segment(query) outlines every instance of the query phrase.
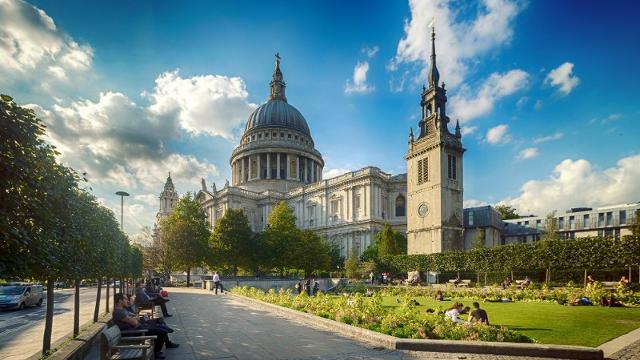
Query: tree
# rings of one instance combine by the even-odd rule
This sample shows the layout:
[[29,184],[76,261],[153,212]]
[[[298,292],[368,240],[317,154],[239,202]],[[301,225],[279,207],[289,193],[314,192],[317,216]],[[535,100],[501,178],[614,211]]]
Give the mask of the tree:
[[330,270],[331,262],[331,249],[329,245],[313,231],[309,230],[305,230],[301,232],[300,240],[295,246],[294,253],[294,257],[296,260],[294,264],[296,268],[304,269],[305,277],[309,277],[313,272]]
[[495,206],[495,210],[499,212],[501,215],[503,220],[516,219],[521,217],[517,212],[517,211],[514,207],[506,205],[502,204],[504,205],[499,205]]
[[471,248],[474,249],[482,248],[486,246],[485,241],[486,233],[484,228],[477,227],[476,230],[476,234],[472,241]]
[[379,261],[378,251],[378,243],[377,241],[375,242],[365,249],[360,257],[360,261],[367,262],[372,261],[376,263],[380,262]]
[[278,269],[282,277],[284,274],[284,268],[291,267],[296,263],[293,244],[299,243],[300,235],[300,231],[295,224],[296,218],[292,209],[284,202],[282,201],[274,206],[268,220],[264,234],[264,238],[268,260],[268,266]]
[[558,240],[559,238],[558,233],[558,229],[557,220],[555,217],[555,210],[546,216],[543,232],[542,240]]
[[630,224],[629,228],[632,234],[632,235],[637,237],[640,236],[640,210],[636,210],[632,220]]
[[393,255],[406,254],[407,250],[407,244],[406,239],[403,235],[392,229],[389,224],[385,224],[382,230],[376,234],[375,239],[375,244],[377,245],[378,253],[378,259],[386,256]]
[[346,272],[347,277],[351,279],[354,279],[358,277],[358,272],[359,264],[357,252],[355,248],[352,248],[349,255],[348,259],[345,261],[344,265]]
[[208,251],[208,244],[209,232],[206,217],[197,199],[193,198],[191,193],[187,192],[177,203],[171,214],[160,221],[161,246],[164,253],[169,254],[169,260],[172,266],[179,270],[187,272],[187,286],[190,286],[190,273],[192,268],[202,265],[206,259]]
[[256,247],[255,238],[249,224],[247,217],[241,209],[228,209],[220,220],[216,224],[209,240],[209,246],[211,250],[211,255],[210,264],[212,267],[219,266],[229,267],[233,269],[234,276],[237,276],[239,267],[247,269],[254,269],[256,261],[255,257],[256,253]]

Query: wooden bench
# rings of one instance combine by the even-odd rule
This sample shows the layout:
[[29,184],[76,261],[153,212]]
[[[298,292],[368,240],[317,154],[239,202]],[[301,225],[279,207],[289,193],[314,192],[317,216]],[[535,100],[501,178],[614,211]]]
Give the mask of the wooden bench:
[[603,288],[604,289],[611,290],[615,290],[619,284],[619,282],[615,282],[615,281],[610,282],[602,281],[604,282],[600,282]]
[[[122,334],[118,326],[111,326],[102,331],[101,338],[100,360],[123,359],[131,359],[150,360],[154,359],[154,344],[157,336],[142,336],[122,337]],[[144,332],[147,330],[139,330]],[[127,343],[135,343],[133,344],[125,344]]]
[[[457,287],[469,287],[471,283],[471,280],[460,280],[461,282],[457,284]],[[456,286],[455,284],[456,280],[454,279],[452,279],[448,281],[448,283],[454,286]]]
[[141,311],[146,310],[150,310],[150,314],[149,318],[154,318],[154,314],[156,305],[152,303],[135,303],[137,304],[133,305],[134,309],[135,309],[136,315],[139,315]]

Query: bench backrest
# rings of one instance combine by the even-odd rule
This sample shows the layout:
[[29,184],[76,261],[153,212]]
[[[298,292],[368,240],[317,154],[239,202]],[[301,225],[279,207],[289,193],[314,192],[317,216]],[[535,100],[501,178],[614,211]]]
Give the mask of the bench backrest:
[[111,347],[119,344],[121,337],[121,332],[118,326],[112,326],[103,330],[102,336],[109,348],[111,348]]

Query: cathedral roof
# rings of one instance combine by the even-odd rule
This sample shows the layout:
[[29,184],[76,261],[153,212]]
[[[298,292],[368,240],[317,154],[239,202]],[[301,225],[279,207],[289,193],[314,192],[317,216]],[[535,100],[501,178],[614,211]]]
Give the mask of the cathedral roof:
[[271,128],[275,127],[291,129],[301,132],[306,135],[311,136],[307,122],[301,113],[294,107],[288,103],[285,94],[285,87],[286,87],[280,67],[280,57],[277,53],[274,72],[270,84],[270,93],[269,100],[264,104],[257,108],[249,117],[244,130],[245,134],[253,129],[262,128]]
[[249,117],[245,127],[245,133],[251,130],[259,128],[268,128],[278,127],[296,130],[305,134],[311,136],[308,125],[304,117],[296,108],[289,104],[284,100],[275,100],[271,99],[256,109]]

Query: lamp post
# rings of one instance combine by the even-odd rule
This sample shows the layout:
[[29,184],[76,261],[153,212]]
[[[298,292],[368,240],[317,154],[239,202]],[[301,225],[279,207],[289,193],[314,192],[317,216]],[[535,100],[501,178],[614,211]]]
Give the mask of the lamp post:
[[121,230],[123,230],[123,200],[125,196],[130,196],[130,194],[124,191],[119,191],[115,193],[115,194],[121,197]]

